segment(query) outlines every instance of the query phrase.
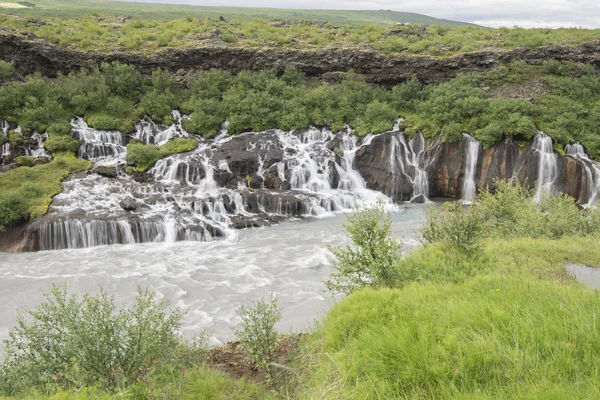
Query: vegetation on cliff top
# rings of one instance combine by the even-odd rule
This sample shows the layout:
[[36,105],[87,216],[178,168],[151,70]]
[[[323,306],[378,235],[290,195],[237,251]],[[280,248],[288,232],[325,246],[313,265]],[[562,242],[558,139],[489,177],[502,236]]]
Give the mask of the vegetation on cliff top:
[[600,30],[593,30],[574,28],[550,29],[537,29],[507,28],[495,29],[471,26],[459,27],[408,25],[380,25],[376,24],[346,25],[321,24],[307,21],[288,22],[263,20],[241,21],[225,21],[218,19],[199,19],[191,17],[168,21],[113,18],[90,16],[74,19],[35,20],[6,15],[0,18],[0,23],[8,33],[32,35],[55,45],[89,51],[113,52],[118,51],[152,53],[161,48],[175,48],[186,49],[202,47],[224,47],[262,49],[268,48],[305,50],[331,48],[372,48],[384,54],[395,54],[445,56],[482,50],[508,50],[523,46],[533,48],[550,45],[572,46],[583,43],[600,40]]

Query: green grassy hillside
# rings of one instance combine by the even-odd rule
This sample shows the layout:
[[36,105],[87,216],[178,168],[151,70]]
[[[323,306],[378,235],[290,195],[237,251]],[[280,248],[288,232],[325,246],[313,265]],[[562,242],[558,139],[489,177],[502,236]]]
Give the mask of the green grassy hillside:
[[155,19],[168,20],[191,16],[202,18],[218,18],[222,16],[227,19],[245,20],[256,19],[282,19],[292,21],[307,20],[315,22],[330,22],[336,24],[352,24],[371,23],[394,24],[398,22],[422,24],[432,24],[446,26],[466,26],[471,24],[455,21],[439,19],[420,14],[397,12],[386,10],[359,11],[347,10],[307,10],[285,9],[227,7],[210,7],[153,3],[133,2],[110,0],[8,0],[0,2],[0,11],[16,15],[38,17],[47,17],[74,18],[94,12],[104,15],[117,16],[134,16],[147,19]]

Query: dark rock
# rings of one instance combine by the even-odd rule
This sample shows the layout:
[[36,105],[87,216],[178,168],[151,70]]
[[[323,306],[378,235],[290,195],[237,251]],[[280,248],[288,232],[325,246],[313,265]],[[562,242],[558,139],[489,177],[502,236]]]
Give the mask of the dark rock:
[[114,178],[117,176],[117,167],[113,166],[96,166],[90,171],[94,173],[104,176]]
[[128,196],[123,199],[123,200],[119,202],[119,205],[126,211],[133,211],[137,210],[138,206],[138,204],[136,200],[132,197]]
[[411,203],[420,204],[426,203],[427,202],[427,198],[423,195],[422,194],[417,196],[412,199],[411,198]]
[[331,48],[308,51],[297,49],[268,49],[232,48],[220,45],[218,35],[207,37],[207,45],[188,49],[167,49],[148,55],[137,53],[116,52],[108,53],[78,51],[54,45],[39,39],[4,33],[0,37],[0,58],[15,65],[18,75],[23,76],[38,72],[49,77],[78,70],[82,67],[96,66],[103,62],[117,61],[134,65],[144,74],[151,74],[155,69],[162,68],[184,74],[188,71],[208,70],[214,68],[236,73],[245,70],[262,71],[267,64],[280,74],[291,65],[308,76],[334,80],[343,72],[353,69],[365,76],[367,81],[388,86],[402,82],[413,76],[426,83],[436,83],[448,80],[463,72],[485,71],[520,60],[533,65],[538,65],[549,59],[593,64],[600,67],[600,42],[587,43],[577,46],[559,46],[555,45],[531,49],[520,47],[509,51],[485,50],[447,57],[439,57],[399,55],[384,55],[368,46],[356,46],[349,48]]

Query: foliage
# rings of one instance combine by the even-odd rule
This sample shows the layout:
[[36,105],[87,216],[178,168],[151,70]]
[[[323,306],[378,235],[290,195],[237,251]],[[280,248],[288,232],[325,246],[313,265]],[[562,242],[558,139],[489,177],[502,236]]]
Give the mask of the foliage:
[[13,64],[2,60],[0,60],[0,82],[4,82],[11,79],[14,76],[15,72],[15,68]]
[[479,241],[486,237],[501,238],[523,237],[557,239],[567,236],[585,236],[600,232],[600,211],[596,209],[581,210],[574,199],[564,194],[551,194],[544,197],[539,202],[535,201],[532,191],[515,181],[496,181],[494,190],[486,189],[479,194],[472,205],[468,207],[456,204],[445,205],[439,208],[430,208],[426,213],[426,223],[421,232],[426,243],[448,243],[461,250],[469,250]]
[[276,360],[276,356],[275,352],[277,347],[278,333],[274,325],[280,320],[282,315],[277,303],[277,298],[272,292],[268,299],[261,298],[260,300],[251,301],[251,307],[240,306],[238,310],[238,315],[241,321],[241,329],[235,330],[235,334],[240,343],[240,347],[244,353],[244,359],[247,364],[254,368],[258,368],[266,372],[269,383],[273,380],[271,363]]
[[32,167],[36,165],[36,161],[33,157],[27,156],[18,156],[20,157],[16,157],[15,161],[16,161],[18,166],[23,167],[23,166],[28,167]]
[[76,152],[79,147],[79,142],[71,137],[67,135],[49,135],[48,139],[44,142],[44,146],[46,150],[53,154],[61,152]]
[[70,389],[75,389],[92,385],[114,392],[121,386],[134,384],[145,369],[153,368],[154,364],[174,351],[179,343],[176,333],[180,325],[181,311],[169,309],[164,299],[160,301],[152,291],[139,289],[135,304],[131,309],[125,308],[117,310],[114,299],[101,289],[97,295],[85,294],[81,300],[76,296],[70,296],[65,287],[61,288],[55,286],[44,302],[27,312],[28,318],[23,315],[18,316],[16,327],[9,334],[9,339],[5,340],[6,356],[2,369],[5,378],[3,390],[11,394],[21,393],[31,387],[42,391],[49,385]]
[[78,172],[90,168],[91,164],[87,161],[80,159],[69,153],[56,153],[52,162],[31,167],[22,167],[12,170],[0,175],[0,231],[5,230],[14,225],[29,218],[34,219],[38,218],[45,214],[53,196],[61,192],[62,188],[61,182],[68,174]]
[[153,144],[145,144],[135,140],[127,145],[126,161],[136,166],[137,171],[142,172],[150,168],[154,163],[160,159],[173,154],[188,152],[194,150],[198,145],[197,140],[192,138],[175,138],[160,146],[157,146]]
[[[282,48],[311,49],[335,46],[345,47],[366,44],[385,54],[424,54],[436,57],[465,53],[491,48],[502,50],[525,46],[529,48],[560,44],[568,46],[598,40],[600,30],[567,28],[559,29],[538,29],[508,28],[496,29],[473,26],[461,26],[449,27],[440,25],[469,25],[463,23],[382,10],[376,11],[304,10],[246,9],[232,13],[236,9],[212,7],[208,8],[188,7],[173,7],[149,4],[139,11],[140,4],[121,5],[101,0],[94,3],[95,12],[110,3],[109,16],[81,15],[81,6],[92,12],[89,5],[74,5],[63,0],[37,0],[51,5],[27,9],[3,9],[14,14],[28,15],[77,16],[71,19],[54,19],[50,23],[40,24],[34,19],[11,16],[4,17],[3,26],[16,32],[29,33],[60,46],[72,45],[79,49],[109,52],[116,50],[150,52],[166,47],[177,48],[207,47],[207,39],[219,39],[221,43],[230,47],[259,48]],[[134,7],[139,9],[126,15],[147,16],[154,20],[114,18],[116,7]],[[50,11],[57,2],[62,4],[60,10]],[[148,10],[163,6],[161,14]],[[397,22],[413,22],[399,27]],[[277,16],[286,22],[273,22]],[[222,21],[223,14],[233,17]],[[198,18],[189,17],[194,12]]]
[[336,258],[336,263],[333,267],[336,272],[332,273],[329,280],[324,283],[330,292],[349,293],[365,286],[382,287],[394,287],[399,278],[398,263],[402,255],[400,245],[393,236],[391,230],[392,219],[391,214],[385,211],[383,204],[379,203],[375,206],[355,209],[353,213],[345,215],[348,221],[344,226],[344,230],[352,244],[345,247],[331,246],[329,248]]

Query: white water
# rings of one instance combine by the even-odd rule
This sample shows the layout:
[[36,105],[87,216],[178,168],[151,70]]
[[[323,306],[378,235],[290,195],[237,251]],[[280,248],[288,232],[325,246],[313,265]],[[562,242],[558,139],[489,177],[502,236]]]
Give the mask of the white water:
[[190,135],[182,128],[182,121],[190,117],[186,115],[182,116],[180,112],[176,110],[171,113],[174,123],[167,127],[154,123],[150,118],[146,117],[136,125],[135,130],[134,138],[141,140],[146,143],[153,143],[157,145],[161,145],[165,143],[169,140],[176,137],[187,137]]
[[477,165],[480,149],[480,143],[472,136],[468,134],[463,134],[463,140],[466,144],[466,153],[464,169],[464,181],[462,191],[462,199],[464,203],[471,203],[476,195],[476,189],[475,178]]
[[[332,303],[323,292],[323,281],[328,277],[333,260],[326,244],[342,245],[345,240],[341,225],[346,219],[339,214],[332,218],[285,222],[269,228],[242,230],[237,239],[201,243],[187,242],[152,244],[135,244],[30,253],[0,253],[0,340],[4,339],[15,321],[17,310],[31,309],[41,301],[54,283],[61,285],[66,281],[71,292],[79,294],[97,291],[98,284],[116,296],[118,304],[132,303],[137,286],[149,287],[166,296],[171,304],[188,311],[183,321],[183,332],[190,336],[204,328],[208,328],[219,341],[233,338],[229,326],[236,324],[235,309],[249,299],[267,295],[272,290],[279,295],[284,317],[278,328],[284,331],[290,328],[307,329]],[[411,205],[403,212],[394,213],[392,230],[408,247],[417,246],[416,232],[423,223],[422,205]]]
[[[390,163],[392,170],[398,169],[408,178],[413,186],[413,191],[411,196],[411,200],[423,195],[427,200],[429,195],[429,184],[426,170],[434,159],[427,157],[425,139],[420,132],[416,134],[414,138],[407,144],[404,134],[399,131],[396,124],[393,131],[394,133],[391,138],[392,142],[390,157]],[[395,173],[392,179],[403,179]]]
[[557,165],[558,157],[553,151],[552,140],[548,135],[543,132],[538,132],[534,138],[532,149],[534,149],[538,155],[538,177],[536,187],[535,199],[538,203],[544,196],[553,192],[558,169]]
[[594,206],[596,203],[600,194],[600,163],[590,159],[586,153],[582,145],[576,142],[574,144],[566,146],[565,150],[567,154],[581,161],[586,173],[587,195],[586,199],[587,201],[584,206],[589,207]]
[[[346,131],[337,134],[325,129],[313,128],[297,132],[271,131],[238,135],[234,138],[223,134],[213,140],[202,139],[196,151],[167,157],[158,161],[149,172],[156,182],[138,183],[128,177],[108,178],[92,175],[64,183],[64,191],[55,198],[46,217],[37,223],[38,247],[43,250],[90,247],[99,245],[183,241],[208,241],[218,238],[234,238],[239,232],[231,226],[240,221],[266,220],[309,216],[322,218],[350,209],[355,206],[385,202],[389,211],[398,209],[387,196],[366,188],[365,182],[353,166],[355,154],[359,147],[357,139]],[[245,181],[238,182],[238,186],[220,186],[216,180],[216,174],[229,174],[234,180],[226,155],[219,151],[231,140],[243,141],[239,146],[249,146],[245,151],[256,155],[258,166],[256,175],[263,179],[269,174],[277,174],[282,181],[289,180],[290,191],[251,191],[245,187]],[[125,148],[119,133],[98,131],[87,127],[84,121],[75,119],[73,135],[83,141],[80,151],[97,164],[108,164],[124,160]],[[337,137],[341,140],[342,157],[337,163],[334,152],[327,148],[327,143]],[[133,212],[122,208],[121,204],[128,201],[138,208]],[[156,133],[139,136],[156,142]],[[270,155],[280,161],[267,165],[266,160]],[[136,135],[150,131],[139,128]]]

